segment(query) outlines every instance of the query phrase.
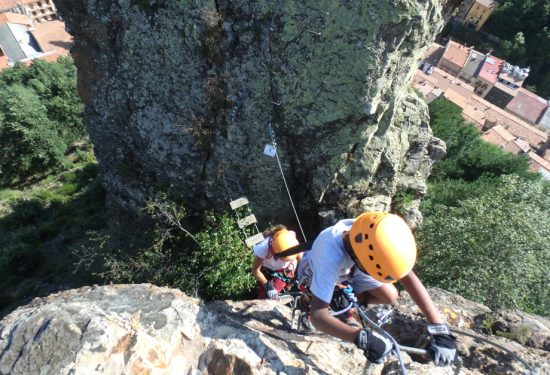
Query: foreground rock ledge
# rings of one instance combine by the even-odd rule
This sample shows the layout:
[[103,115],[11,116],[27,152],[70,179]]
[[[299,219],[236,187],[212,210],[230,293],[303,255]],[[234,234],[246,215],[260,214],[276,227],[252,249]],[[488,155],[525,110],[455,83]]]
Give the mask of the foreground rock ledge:
[[[363,374],[366,359],[353,346],[323,335],[302,336],[288,329],[290,308],[268,301],[218,302],[204,303],[177,290],[143,284],[88,287],[63,292],[33,301],[29,305],[19,308],[0,322],[0,374],[253,374]],[[405,362],[411,374],[472,374],[483,373],[516,374],[527,373],[526,368],[509,354],[492,346],[461,335],[459,339],[461,358],[454,367],[438,368],[431,364],[414,361],[405,355]],[[488,308],[442,291],[432,290],[432,295],[453,325],[469,332],[479,319],[492,313]],[[400,340],[412,345],[420,345],[423,321],[408,297],[404,296],[391,329],[401,331]],[[540,374],[550,373],[550,353],[543,350],[525,347],[516,342],[491,335],[490,340],[507,347],[538,370]],[[397,360],[390,358],[385,364],[370,367],[369,374],[398,374]],[[550,321],[538,317],[533,320],[538,334],[549,332]],[[540,343],[549,342],[547,336],[530,341]],[[527,318],[515,318],[514,322]]]

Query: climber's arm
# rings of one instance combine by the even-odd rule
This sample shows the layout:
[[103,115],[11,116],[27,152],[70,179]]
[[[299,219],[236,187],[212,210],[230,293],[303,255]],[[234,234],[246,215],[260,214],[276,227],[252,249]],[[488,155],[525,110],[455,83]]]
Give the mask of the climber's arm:
[[261,269],[264,259],[261,258],[257,256],[255,256],[252,267],[252,273],[253,275],[260,284],[262,286],[264,286],[268,281],[264,274],[262,273]]
[[426,289],[422,283],[412,270],[411,272],[401,279],[400,282],[423,313],[429,323],[434,324],[444,323],[440,315],[438,310],[433,302]]
[[331,315],[328,310],[329,304],[316,297],[313,294],[311,304],[311,321],[315,328],[325,333],[349,342],[354,342],[355,339],[360,329],[347,325]]

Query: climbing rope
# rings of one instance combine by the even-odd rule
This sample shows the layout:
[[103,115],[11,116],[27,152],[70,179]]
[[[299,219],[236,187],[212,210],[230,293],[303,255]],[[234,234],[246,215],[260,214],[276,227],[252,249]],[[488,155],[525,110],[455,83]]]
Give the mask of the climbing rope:
[[271,139],[272,145],[274,149],[276,158],[286,190],[293,210],[297,221],[301,231],[304,241],[307,242],[307,240],[298,215],[294,204],[291,195],[282,167],[278,154],[276,140],[274,131],[270,122],[268,125],[268,129]]

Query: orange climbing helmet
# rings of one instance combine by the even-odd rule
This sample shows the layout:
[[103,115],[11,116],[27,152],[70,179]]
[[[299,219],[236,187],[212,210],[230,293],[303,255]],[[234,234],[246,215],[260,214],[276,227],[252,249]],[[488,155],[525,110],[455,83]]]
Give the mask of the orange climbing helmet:
[[381,212],[366,212],[356,218],[349,233],[350,254],[357,264],[359,268],[380,282],[392,283],[407,275],[412,269],[415,263],[417,250],[414,237],[409,227],[401,217],[393,214]]
[[[296,237],[296,233],[294,231],[290,231],[285,228],[278,231],[272,236],[271,243],[271,247],[274,253],[274,254],[278,254],[295,246],[300,244]],[[287,261],[297,258],[297,254],[281,258],[282,260]]]

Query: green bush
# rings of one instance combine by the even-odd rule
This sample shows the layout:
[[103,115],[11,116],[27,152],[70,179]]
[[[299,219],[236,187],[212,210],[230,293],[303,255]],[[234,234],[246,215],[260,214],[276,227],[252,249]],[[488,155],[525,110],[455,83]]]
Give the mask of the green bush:
[[251,272],[251,268],[253,259],[252,252],[244,246],[241,232],[237,226],[235,219],[226,214],[219,215],[208,213],[205,228],[195,236],[201,246],[195,250],[189,259],[196,271],[202,271],[202,280],[199,291],[200,295],[209,299],[233,299],[240,298],[251,291],[256,284]]
[[256,284],[251,272],[252,252],[244,246],[241,231],[236,224],[236,220],[225,213],[207,213],[200,230],[193,235],[187,228],[187,213],[183,206],[164,194],[147,203],[146,213],[157,223],[155,229],[142,234],[141,238],[124,239],[114,252],[109,250],[105,256],[105,271],[100,274],[106,282],[129,282],[133,283],[148,282],[163,286],[176,287],[191,295],[195,295],[207,299],[237,299],[249,294]]
[[539,181],[527,181],[517,176],[504,176],[499,186],[475,197],[471,197],[452,207],[442,204],[435,204],[417,232],[420,254],[418,273],[428,285],[440,287],[485,304],[493,308],[514,307],[538,314],[550,315],[550,291],[546,281],[550,259],[550,198],[548,187]]

